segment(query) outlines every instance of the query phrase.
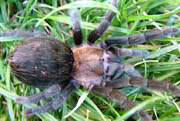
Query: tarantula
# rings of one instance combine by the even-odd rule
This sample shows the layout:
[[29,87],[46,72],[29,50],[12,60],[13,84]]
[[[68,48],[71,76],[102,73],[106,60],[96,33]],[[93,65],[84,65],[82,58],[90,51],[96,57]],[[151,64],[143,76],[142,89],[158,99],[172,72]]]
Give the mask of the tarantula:
[[[180,97],[180,88],[176,87],[169,83],[156,81],[144,78],[131,64],[123,64],[121,56],[148,56],[149,52],[147,50],[131,49],[114,47],[114,45],[127,45],[143,43],[147,41],[161,38],[167,36],[171,36],[180,33],[180,29],[173,27],[149,30],[143,33],[130,36],[121,36],[109,38],[103,41],[99,44],[94,44],[97,39],[107,30],[115,14],[113,11],[108,10],[100,24],[95,30],[90,33],[86,43],[82,43],[82,35],[80,25],[80,18],[77,10],[74,9],[69,11],[72,22],[73,37],[75,45],[72,49],[64,43],[43,33],[37,32],[32,32],[16,30],[9,32],[2,33],[1,36],[12,36],[29,37],[17,46],[9,59],[13,74],[21,81],[25,84],[40,88],[48,88],[40,93],[25,97],[18,96],[15,100],[16,102],[24,104],[31,103],[37,103],[42,99],[46,99],[54,96],[55,98],[50,103],[29,109],[24,112],[25,115],[31,115],[37,113],[42,113],[58,109],[63,103],[66,98],[77,88],[81,85],[85,88],[94,93],[109,99],[113,100],[125,109],[129,109],[136,105],[132,101],[128,100],[124,94],[116,90],[118,89],[130,86],[135,86],[143,88],[150,88],[164,91],[168,91]],[[143,121],[151,121],[152,119],[145,111],[141,110],[136,113],[138,114]],[[112,0],[111,4],[117,8],[118,6],[118,0]],[[122,76],[125,74],[129,76]]]

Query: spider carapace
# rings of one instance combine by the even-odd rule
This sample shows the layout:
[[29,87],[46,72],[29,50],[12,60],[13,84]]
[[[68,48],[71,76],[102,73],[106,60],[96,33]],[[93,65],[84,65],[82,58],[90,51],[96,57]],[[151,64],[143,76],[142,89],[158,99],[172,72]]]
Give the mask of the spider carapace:
[[89,89],[90,89],[95,85],[102,85],[103,83],[102,78],[104,74],[104,67],[103,60],[104,51],[103,49],[91,46],[90,46],[87,44],[86,44],[81,47],[73,48],[73,52],[75,61],[74,66],[73,77],[75,80],[79,80],[78,83],[82,84],[84,86]]
[[[82,35],[80,25],[80,18],[77,10],[74,9],[69,12],[72,22],[72,27],[75,46],[72,49],[62,42],[43,33],[15,30],[11,32],[6,32],[0,35],[5,36],[13,35],[11,36],[31,37],[18,45],[9,59],[13,74],[21,81],[29,85],[40,88],[42,87],[47,89],[40,93],[25,97],[18,96],[15,101],[23,104],[28,103],[36,103],[45,98],[56,97],[50,103],[29,109],[24,112],[25,115],[29,115],[46,112],[58,109],[63,103],[66,98],[77,88],[81,85],[96,94],[115,101],[125,109],[129,109],[136,105],[135,103],[127,99],[125,95],[117,89],[118,89],[130,86],[135,86],[143,88],[150,88],[164,91],[168,91],[180,97],[180,89],[170,83],[156,81],[144,78],[132,65],[123,63],[121,56],[141,56],[145,57],[149,55],[149,51],[145,50],[119,48],[114,46],[118,44],[121,45],[145,43],[146,41],[174,35],[180,32],[180,28],[171,27],[167,27],[159,29],[155,29],[149,30],[143,33],[130,36],[121,36],[109,38],[98,44],[94,44],[97,39],[107,30],[115,14],[112,10],[108,10],[100,24],[95,30],[90,33],[86,43],[82,43]],[[140,110],[137,113],[143,121],[151,121],[152,119],[146,111]],[[112,0],[111,4],[118,9],[118,0]]]

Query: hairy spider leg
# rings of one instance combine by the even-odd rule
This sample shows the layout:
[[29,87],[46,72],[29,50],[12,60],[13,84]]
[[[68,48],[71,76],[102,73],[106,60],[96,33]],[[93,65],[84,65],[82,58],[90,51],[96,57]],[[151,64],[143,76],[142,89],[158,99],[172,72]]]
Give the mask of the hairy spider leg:
[[139,56],[146,57],[150,55],[148,54],[150,54],[148,50],[134,49],[123,48],[113,47],[109,47],[109,49],[107,50],[109,50],[114,54],[118,56]]
[[[126,96],[120,92],[115,90],[117,89],[126,87],[130,86],[134,86],[143,88],[147,88],[154,89],[162,91],[170,92],[178,96],[180,96],[180,88],[177,87],[167,82],[160,82],[148,79],[143,78],[139,72],[134,69],[135,68],[128,64],[122,64],[122,62],[115,61],[119,58],[114,56],[114,58],[111,57],[112,60],[106,59],[110,62],[112,62],[112,64],[110,63],[107,70],[106,76],[112,78],[109,80],[114,80],[112,81],[108,81],[105,88],[95,87],[92,91],[97,94],[113,100],[127,110],[130,109],[136,105],[136,104],[131,101],[127,100]],[[135,50],[123,48],[111,47],[111,45],[118,44],[137,44],[146,42],[147,40],[151,40],[161,38],[165,36],[171,36],[180,33],[180,29],[179,28],[175,28],[171,27],[173,28],[162,28],[162,30],[154,29],[155,30],[150,30],[142,34],[133,35],[133,36],[116,37],[110,38],[101,43],[101,47],[110,51],[114,54],[118,56],[146,56],[150,53],[149,52],[145,50],[139,50],[135,49]],[[137,114],[141,119],[143,121],[152,121],[151,115],[150,117],[149,114],[142,110],[138,110]],[[120,77],[124,72],[128,74],[131,77],[126,77],[120,78]]]
[[73,35],[75,45],[81,45],[82,43],[82,38],[83,40],[82,34],[80,21],[80,17],[79,13],[77,9],[70,9],[69,11],[69,15],[72,21],[72,23],[71,27],[72,25]]
[[149,51],[146,50],[134,49],[120,48],[112,46],[115,45],[128,45],[139,44],[144,43],[149,40],[153,40],[158,39],[169,36],[173,36],[179,33],[180,33],[180,28],[170,27],[165,27],[160,30],[159,29],[155,29],[149,30],[143,33],[130,36],[121,36],[109,38],[105,40],[101,43],[100,44],[101,48],[106,49],[107,49],[113,53],[114,54],[118,56],[140,56],[147,57],[149,55]]
[[177,96],[180,96],[180,88],[168,82],[162,82],[149,79],[147,79],[143,77],[137,77],[131,76],[133,77],[127,77],[119,78],[111,83],[107,83],[107,87],[108,86],[115,88],[122,88],[132,86],[134,86],[142,88],[148,88],[157,90],[161,91],[170,92]]
[[11,36],[18,37],[26,37],[24,38],[33,37],[43,37],[41,36],[46,37],[47,37],[49,36],[45,33],[36,31],[32,32],[24,30],[20,30],[14,29],[16,30],[10,30],[12,31],[0,33],[0,37],[7,37]]
[[[116,102],[117,104],[121,105],[121,107],[127,110],[128,110],[132,108],[136,105],[135,103],[127,99],[127,98],[123,93],[116,90],[122,88],[132,86],[143,88],[148,88],[157,90],[162,91],[170,92],[176,95],[176,96],[180,96],[180,88],[171,84],[172,83],[165,82],[161,82],[148,79],[147,79],[143,77],[122,77],[124,78],[119,78],[113,81],[109,82],[106,83],[106,87],[94,87],[91,91],[100,96],[102,96],[110,100],[112,100]],[[140,110],[139,111],[135,113],[140,117],[142,121],[152,121],[152,119],[146,111]]]
[[[113,18],[115,14],[113,11],[109,10],[108,10],[105,15],[104,18],[99,25],[94,31],[92,31],[88,37],[88,41],[86,41],[90,44],[93,44],[107,29],[109,27],[110,23]],[[118,5],[119,0],[112,0],[111,4],[115,7],[116,7],[117,9]]]
[[[127,97],[121,92],[116,90],[116,88],[112,87],[114,86],[109,85],[103,88],[97,87],[93,88],[92,92],[93,92],[98,95],[106,98],[109,100],[113,100],[114,101],[118,104],[123,108],[126,110],[129,110],[135,106],[136,106],[136,103],[133,102],[127,99]],[[152,121],[152,119],[150,115],[145,111],[144,110],[140,110],[135,113],[141,118],[141,121]]]
[[169,36],[173,36],[179,33],[180,33],[180,28],[172,27],[163,27],[165,28],[157,29],[152,29],[140,34],[136,34],[131,36],[122,36],[112,37],[105,40],[101,43],[101,47],[107,49],[105,48],[109,48],[112,45],[117,45],[115,44],[122,45],[128,45],[139,44],[144,43],[149,40],[153,40],[158,39]]
[[[145,77],[122,77],[124,78],[119,78],[115,80],[112,82],[107,82],[105,88],[96,87],[92,90],[94,93],[104,97],[108,99],[112,99],[113,100],[120,105],[125,109],[128,110],[135,106],[136,105],[134,102],[127,100],[126,96],[120,92],[115,90],[118,89],[126,87],[133,86],[143,88],[148,88],[157,90],[162,91],[170,92],[176,95],[176,96],[180,96],[180,88],[171,84],[172,83],[165,82],[161,82],[144,78]],[[142,110],[139,110],[137,113],[140,117],[142,121],[152,121],[151,116],[149,116],[149,114]]]
[[66,85],[64,90],[63,91],[56,95],[54,95],[55,97],[52,101],[44,105],[32,108],[27,110],[22,113],[25,115],[32,115],[38,113],[43,113],[48,112],[52,110],[56,110],[60,107],[61,107],[63,103],[66,99],[76,88],[76,87],[73,82],[73,80],[71,80],[71,81],[67,86]]
[[23,104],[38,103],[40,100],[49,98],[54,96],[59,95],[59,94],[61,90],[61,88],[59,84],[54,84],[56,85],[53,85],[47,89],[42,92],[35,94],[31,96],[27,96],[23,97],[24,96],[19,96],[15,98],[15,102]]

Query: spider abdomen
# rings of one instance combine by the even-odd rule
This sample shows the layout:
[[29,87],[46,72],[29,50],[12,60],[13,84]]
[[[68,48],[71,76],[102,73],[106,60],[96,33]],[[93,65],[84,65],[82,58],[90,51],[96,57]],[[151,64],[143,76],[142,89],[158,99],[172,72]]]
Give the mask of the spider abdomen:
[[37,37],[39,38],[31,38],[22,42],[22,43],[18,45],[10,58],[10,66],[12,67],[12,71],[15,76],[16,77],[21,81],[26,84],[36,87],[48,87],[55,84],[60,83],[65,83],[71,79],[71,73],[73,66],[73,60],[74,62],[73,54],[70,48],[65,44],[55,39],[42,37]]

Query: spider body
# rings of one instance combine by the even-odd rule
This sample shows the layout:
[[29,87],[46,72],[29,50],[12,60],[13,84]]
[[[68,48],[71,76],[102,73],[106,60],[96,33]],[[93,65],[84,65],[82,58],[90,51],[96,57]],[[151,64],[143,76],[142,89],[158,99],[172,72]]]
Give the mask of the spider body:
[[39,37],[34,37],[36,38],[31,38],[24,41],[16,47],[16,48],[9,60],[14,75],[20,80],[24,83],[32,86],[42,88],[46,88],[55,84],[61,84],[66,83],[72,78],[74,78],[76,83],[84,86],[85,88],[90,89],[94,86],[105,86],[105,75],[108,70],[108,62],[112,58],[110,58],[113,54],[109,51],[104,50],[98,46],[85,44],[81,46],[75,47],[71,49],[65,44],[55,39],[51,38]]
[[[13,74],[20,80],[24,83],[35,87],[39,87],[43,88],[51,86],[55,84],[60,84],[65,83],[71,79],[70,75],[73,67],[74,58],[73,57],[73,53],[69,47],[65,44],[55,39],[43,37],[34,37],[36,38],[31,38],[24,41],[19,45],[16,48],[9,60],[12,68]],[[57,76],[60,75],[62,76]]]
[[[19,103],[36,103],[45,98],[56,97],[49,103],[44,105],[29,109],[24,112],[25,115],[31,115],[37,113],[43,113],[58,109],[62,105],[64,101],[80,84],[89,90],[103,97],[113,100],[127,110],[135,106],[135,103],[127,99],[124,94],[116,90],[118,89],[130,86],[135,86],[143,88],[149,88],[164,91],[168,91],[180,97],[180,88],[166,82],[159,82],[149,79],[144,78],[132,65],[123,63],[120,56],[141,56],[145,57],[149,55],[149,51],[144,50],[121,48],[114,47],[114,45],[118,44],[122,45],[143,43],[151,39],[158,39],[167,36],[172,36],[180,32],[180,28],[171,27],[167,27],[160,29],[152,29],[140,34],[129,36],[122,36],[109,38],[103,41],[99,44],[94,44],[97,39],[105,32],[114,16],[114,12],[108,10],[106,13],[104,18],[100,24],[95,30],[91,32],[87,40],[87,43],[82,43],[82,37],[80,25],[80,19],[77,10],[74,9],[70,11],[70,15],[72,22],[73,35],[75,47],[71,49],[65,44],[42,33],[34,33],[26,31],[20,31],[7,32],[0,34],[0,36],[9,36],[32,37],[18,45],[10,58],[10,64],[12,68],[12,71],[19,80],[29,85],[37,87],[47,87],[47,89],[40,93],[25,97],[18,97],[14,100]],[[152,118],[144,110],[139,110],[136,114],[140,117],[142,121],[152,121]],[[118,0],[112,0],[111,4],[117,7],[118,5]]]

